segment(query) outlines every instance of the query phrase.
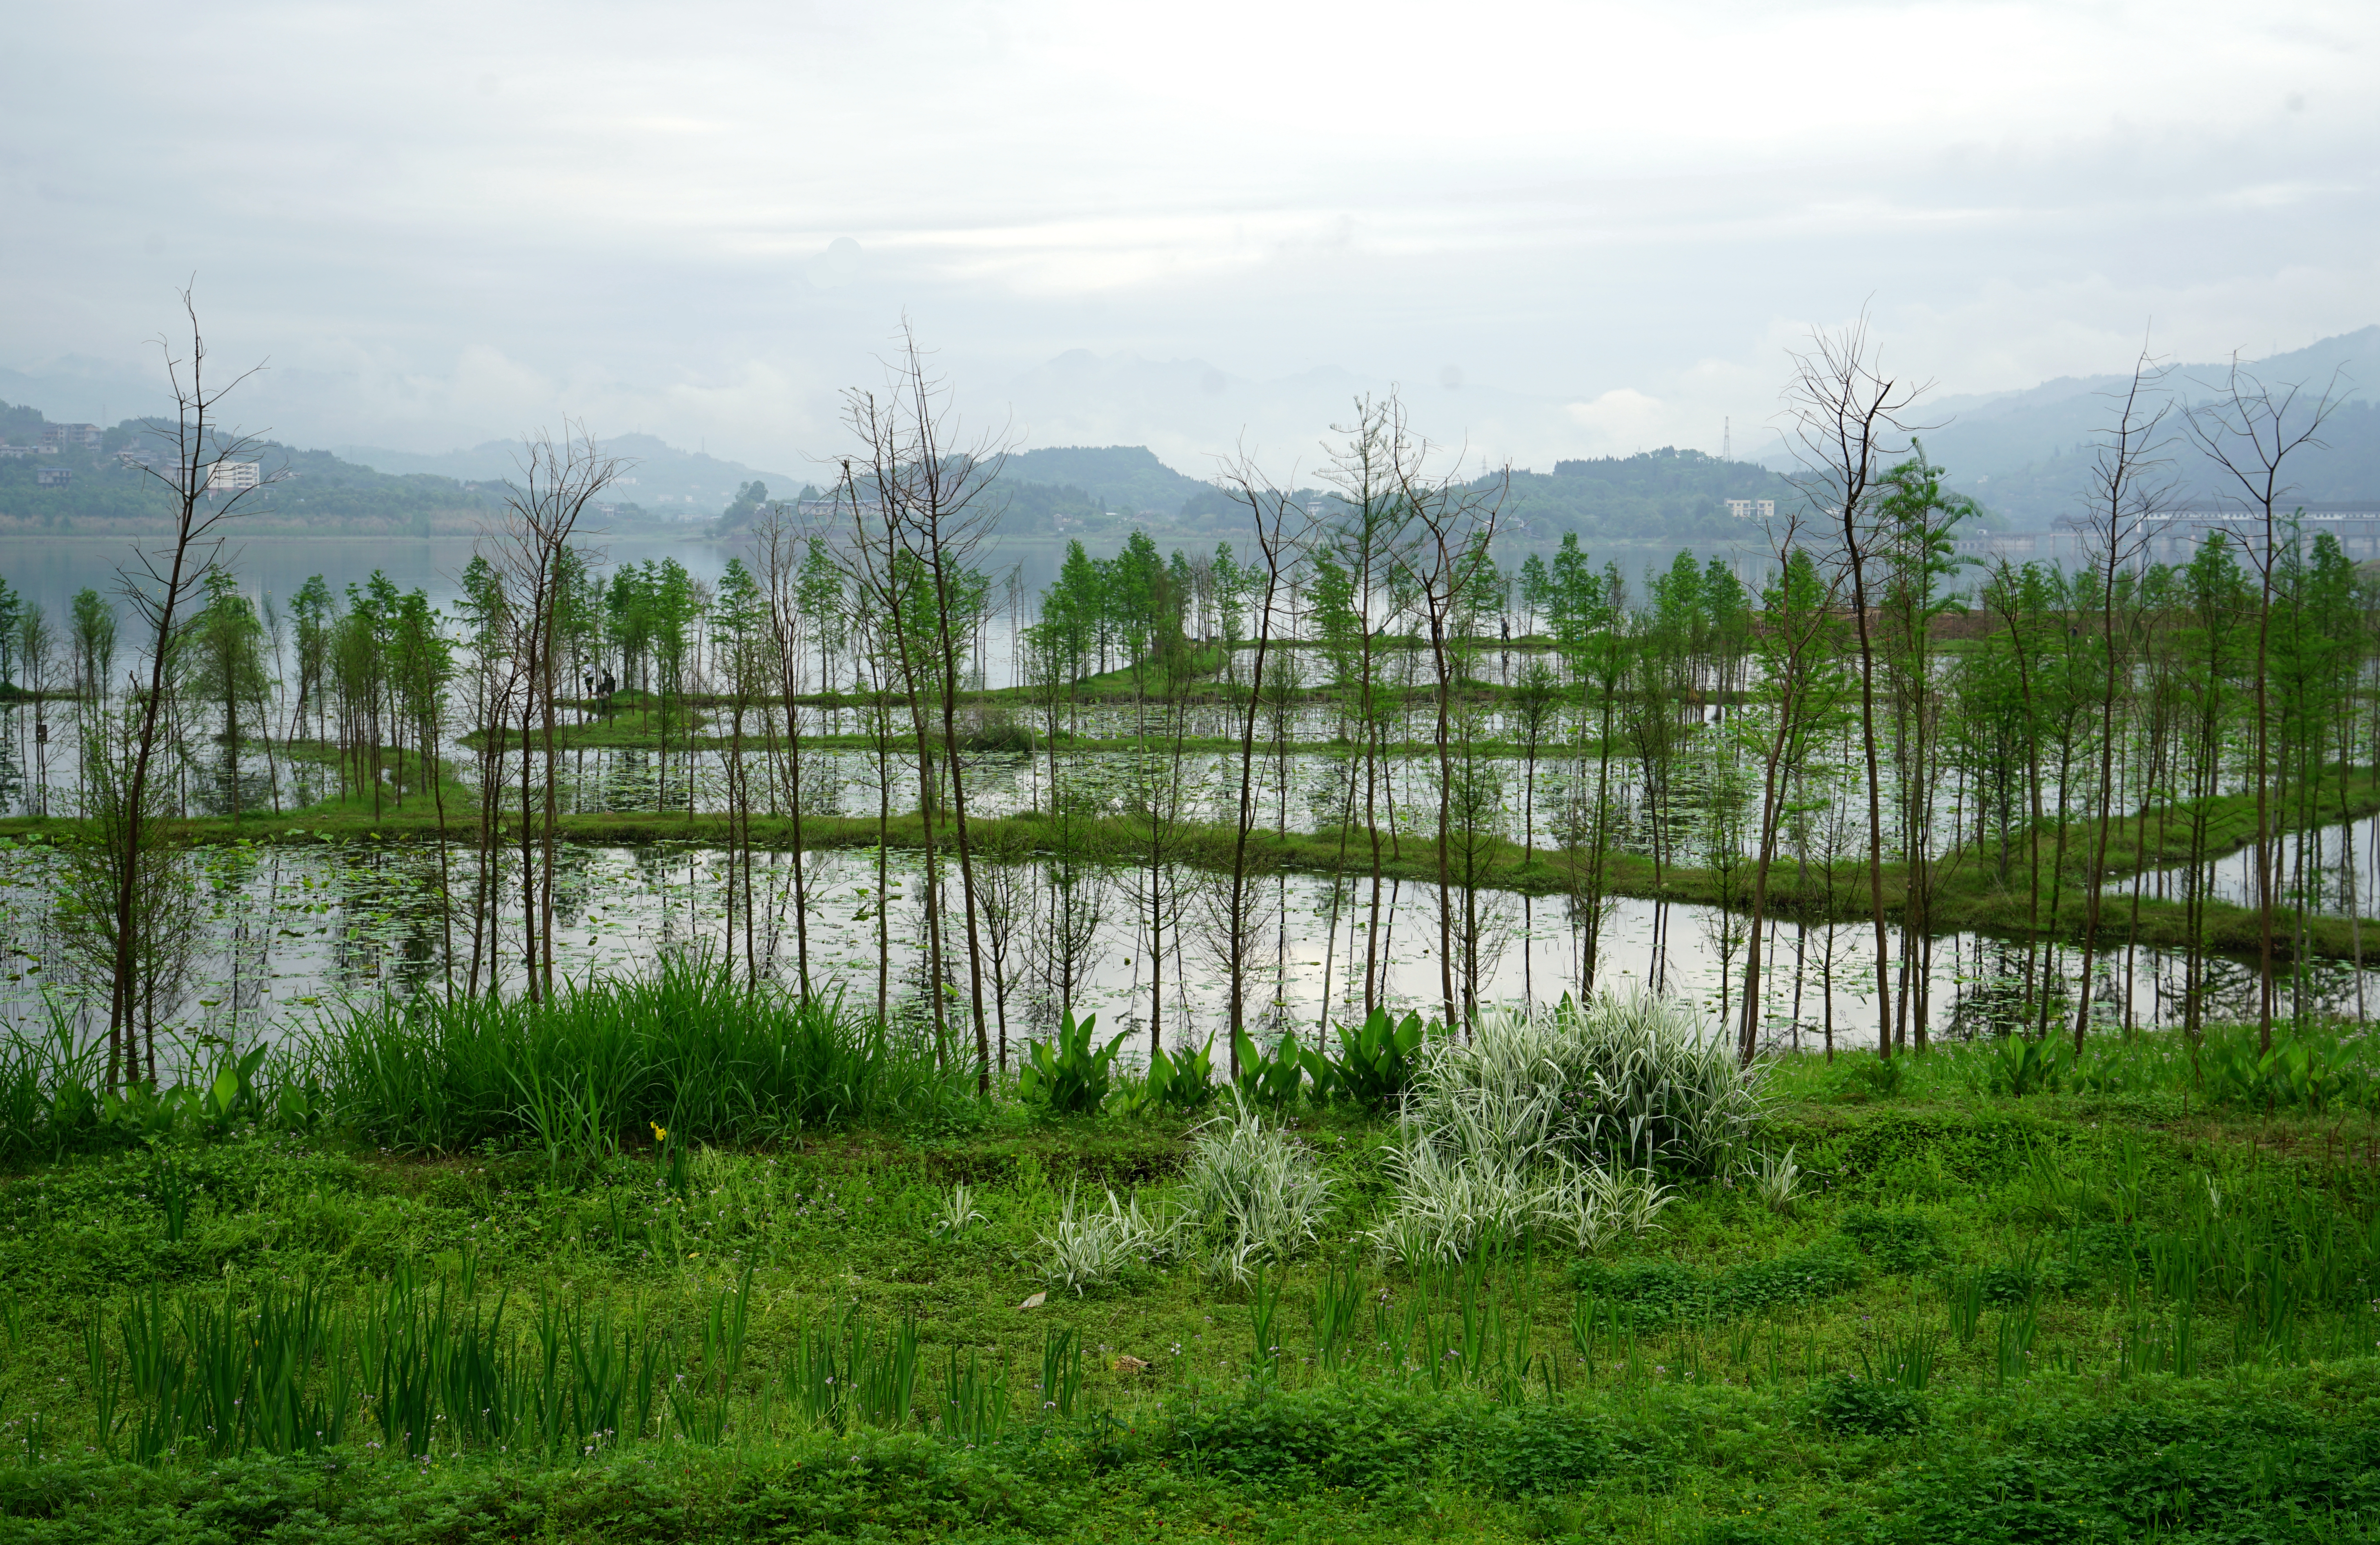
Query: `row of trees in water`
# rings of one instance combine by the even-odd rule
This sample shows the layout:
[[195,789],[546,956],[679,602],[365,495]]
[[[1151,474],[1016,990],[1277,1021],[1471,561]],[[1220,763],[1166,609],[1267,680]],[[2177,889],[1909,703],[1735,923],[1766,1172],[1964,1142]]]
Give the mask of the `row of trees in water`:
[[[1946,896],[1988,889],[2022,898],[2026,954],[2010,1025],[2084,1035],[2119,851],[2181,852],[2194,1015],[2221,796],[2251,796],[2268,1034],[2277,962],[2305,957],[2308,874],[2283,875],[2281,831],[2350,814],[2349,769],[2380,762],[2380,716],[2366,711],[2375,594],[2328,537],[2296,538],[2284,469],[2327,408],[2247,377],[2181,424],[2211,466],[2233,475],[2244,519],[2178,567],[2143,563],[2143,540],[2170,497],[2153,371],[2112,405],[2077,569],[1964,560],[1957,538],[1975,515],[1911,435],[1913,391],[1877,370],[1862,333],[1820,337],[1791,389],[1806,501],[1776,522],[1757,585],[1685,554],[1642,590],[1568,540],[1504,573],[1495,558],[1502,482],[1439,455],[1393,399],[1361,402],[1332,449],[1318,502],[1241,458],[1221,476],[1249,534],[1208,556],[1164,555],[1142,534],[1108,560],[1074,548],[1027,625],[1018,585],[990,571],[1002,446],[956,441],[943,387],[911,349],[885,391],[846,397],[852,440],[825,522],[773,509],[713,585],[670,561],[604,572],[581,522],[621,467],[584,436],[536,441],[447,617],[379,577],[337,597],[317,578],[278,610],[250,602],[212,546],[239,501],[205,493],[207,464],[240,448],[219,426],[193,328],[175,541],[143,556],[128,582],[141,659],[115,693],[116,615],[95,593],[77,599],[66,657],[81,746],[75,916],[88,957],[111,985],[109,1037],[118,1077],[152,1076],[157,1004],[192,908],[174,900],[171,755],[204,737],[221,743],[236,817],[243,747],[257,746],[276,806],[289,760],[333,771],[349,797],[428,804],[475,834],[467,856],[439,843],[446,991],[554,991],[564,754],[623,701],[660,765],[656,802],[724,816],[726,940],[747,973],[813,980],[803,856],[821,799],[820,754],[863,752],[877,769],[878,1007],[892,1013],[889,848],[918,849],[926,988],[916,1009],[952,1053],[967,1041],[984,1080],[1006,1061],[1008,993],[1020,953],[1038,952],[1062,1002],[1098,922],[1099,864],[1130,847],[1152,1051],[1164,1043],[1166,960],[1213,962],[1232,1040],[1268,1018],[1265,959],[1285,949],[1279,865],[1294,823],[1330,848],[1332,949],[1346,908],[1349,996],[1386,1003],[1396,873],[1427,873],[1440,1014],[1457,1023],[1478,1008],[1499,943],[1493,888],[1515,882],[1569,895],[1579,990],[1593,989],[1613,894],[1693,870],[1714,901],[1723,1014],[1748,1058],[1774,1014],[1766,946],[1779,917],[1840,916],[1856,883],[1875,934],[1876,1049],[1887,1057],[1927,1036],[1931,944]],[[973,796],[981,763],[1038,744],[1040,884],[989,856]],[[986,632],[1002,606],[1016,624],[1017,692],[982,691]],[[7,632],[19,677],[44,690],[48,625],[22,609]],[[1075,752],[1087,699],[1124,717],[1096,760]],[[789,847],[790,907],[774,907],[757,855]],[[1304,820],[1290,816],[1300,752],[1325,764]],[[2137,936],[2144,881],[2135,872],[2125,927]]]

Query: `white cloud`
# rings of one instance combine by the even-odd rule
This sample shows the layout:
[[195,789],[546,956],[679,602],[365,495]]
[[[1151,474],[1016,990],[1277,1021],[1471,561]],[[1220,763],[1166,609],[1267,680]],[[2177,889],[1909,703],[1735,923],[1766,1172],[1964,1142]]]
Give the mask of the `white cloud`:
[[[1387,0],[1361,17],[1318,0],[1225,0],[1198,16],[1072,0],[911,0],[836,9],[692,3],[670,13],[622,3],[358,8],[237,0],[225,7],[43,7],[17,19],[0,69],[0,284],[30,302],[0,312],[0,368],[79,354],[146,368],[137,346],[172,317],[171,286],[195,274],[222,358],[276,359],[261,395],[282,428],[328,444],[402,432],[431,449],[574,412],[783,466],[831,426],[834,385],[873,379],[874,357],[906,313],[975,401],[1067,349],[1204,361],[1237,379],[1279,382],[1331,365],[1364,382],[1429,383],[1460,360],[1464,386],[1431,412],[1501,438],[1516,457],[1717,439],[1768,419],[1800,317],[1846,315],[1872,298],[1880,338],[1911,371],[1970,391],[2120,367],[2150,322],[2185,355],[2292,346],[2373,322],[2373,144],[2380,103],[2362,85],[2380,31],[2374,7],[1971,0],[1430,5]],[[1043,405],[1083,433],[1200,445],[1242,428],[1214,394],[1211,413],[1166,421],[1175,402]],[[1495,387],[1546,410],[1481,407]]]
[[1633,388],[1619,388],[1605,392],[1590,401],[1572,403],[1565,408],[1569,417],[1587,433],[1589,452],[1597,455],[1627,455],[1670,442],[1676,413],[1671,407]]

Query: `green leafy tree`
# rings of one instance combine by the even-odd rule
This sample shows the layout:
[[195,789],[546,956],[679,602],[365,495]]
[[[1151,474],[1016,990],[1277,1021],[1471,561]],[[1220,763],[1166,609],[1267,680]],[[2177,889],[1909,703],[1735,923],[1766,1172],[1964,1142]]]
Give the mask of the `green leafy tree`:
[[223,781],[235,824],[242,815],[238,765],[242,743],[242,707],[261,700],[266,680],[262,650],[263,631],[251,601],[238,590],[237,578],[220,566],[209,567],[202,581],[202,602],[190,615],[176,650],[184,685],[203,692],[222,711],[221,742],[225,748]]

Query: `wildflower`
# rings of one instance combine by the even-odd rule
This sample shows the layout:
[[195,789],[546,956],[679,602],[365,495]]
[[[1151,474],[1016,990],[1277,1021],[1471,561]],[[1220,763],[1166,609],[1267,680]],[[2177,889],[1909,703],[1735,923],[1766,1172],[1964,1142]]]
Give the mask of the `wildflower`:
[[649,1121],[649,1125],[651,1128],[656,1143],[666,1140],[667,1129],[656,1122]]

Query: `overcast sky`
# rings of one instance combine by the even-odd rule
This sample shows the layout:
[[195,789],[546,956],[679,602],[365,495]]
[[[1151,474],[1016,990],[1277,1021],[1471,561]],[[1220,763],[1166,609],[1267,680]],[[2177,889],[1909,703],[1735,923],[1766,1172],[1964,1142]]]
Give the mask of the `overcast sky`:
[[191,274],[218,361],[272,359],[248,416],[301,443],[442,450],[575,415],[779,468],[835,450],[834,390],[862,381],[904,313],[938,349],[972,419],[1014,421],[1025,442],[1145,441],[1185,468],[1244,425],[1269,453],[1305,450],[1345,390],[1402,383],[1432,432],[1524,463],[1675,442],[1716,450],[1727,417],[1742,453],[1773,418],[1789,344],[1870,303],[1889,363],[1968,393],[2125,367],[2143,331],[2185,359],[2292,348],[2380,320],[2374,176],[2380,161],[2380,7],[2366,4],[1413,4],[1221,0],[1201,6],[482,4],[31,6],[12,15],[0,78],[0,368],[133,377]]

